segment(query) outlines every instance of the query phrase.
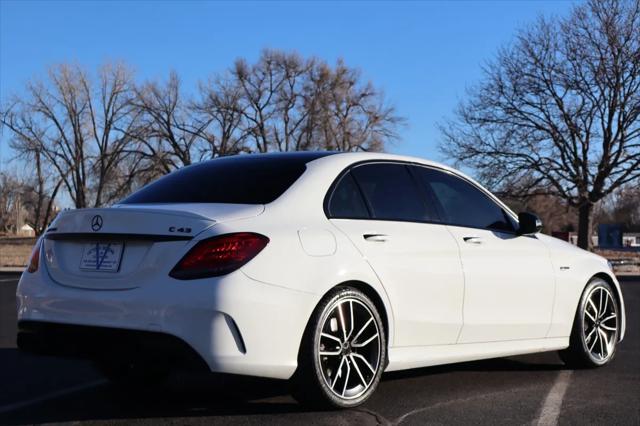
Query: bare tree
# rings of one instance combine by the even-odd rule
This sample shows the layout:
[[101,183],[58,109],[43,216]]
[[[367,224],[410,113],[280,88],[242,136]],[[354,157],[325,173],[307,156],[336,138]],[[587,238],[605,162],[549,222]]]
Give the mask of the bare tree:
[[21,139],[20,135],[16,135],[12,143],[16,157],[12,160],[19,160],[30,166],[21,174],[13,173],[10,181],[20,189],[23,206],[27,212],[26,221],[34,230],[36,235],[40,235],[46,228],[52,219],[55,199],[62,185],[62,180],[54,171],[43,154],[40,144],[31,139]]
[[385,143],[395,138],[397,128],[402,122],[393,109],[385,105],[382,93],[371,84],[362,82],[360,73],[339,61],[334,68],[315,58],[306,59],[295,53],[265,50],[255,64],[239,59],[228,71],[213,76],[194,93],[185,92],[176,73],[172,71],[166,81],[150,81],[136,86],[128,69],[122,65],[105,65],[95,79],[79,66],[63,65],[52,68],[48,80],[28,83],[25,96],[15,96],[0,112],[0,123],[11,131],[11,145],[21,158],[34,164],[36,177],[28,183],[33,202],[38,232],[47,223],[54,197],[61,191],[67,192],[76,208],[108,204],[128,194],[132,189],[173,170],[201,160],[230,154],[319,149],[350,150],[382,150]]
[[481,179],[494,188],[506,186],[518,187],[519,193],[544,192],[559,196],[579,210],[578,245],[587,249],[593,205],[623,185],[639,181],[640,168],[640,1],[592,0],[574,8],[569,17],[562,19],[540,19],[532,26],[520,32],[513,44],[500,50],[496,59],[485,66],[485,78],[469,95],[469,99],[459,106],[455,119],[441,125],[444,138],[441,148],[447,156],[478,171]]
[[16,209],[19,208],[19,198],[22,191],[21,185],[18,179],[11,174],[4,172],[0,173],[0,233],[6,233],[18,230],[16,228],[17,223],[16,216]]
[[241,91],[240,103],[247,133],[252,140],[257,152],[263,153],[272,150],[275,141],[270,124],[277,113],[277,94],[285,83],[285,78],[281,65],[283,57],[280,52],[265,50],[255,65],[250,65],[243,59],[238,59],[232,69],[231,74]]
[[12,146],[19,152],[38,152],[54,169],[77,208],[102,205],[113,201],[129,190],[136,170],[127,170],[124,179],[114,179],[115,170],[119,170],[121,178],[123,164],[138,164],[126,161],[131,154],[130,146],[132,142],[131,134],[139,115],[131,106],[131,75],[123,65],[106,65],[100,69],[96,87],[86,72],[78,66],[61,65],[50,69],[48,82],[36,81],[27,85],[27,97],[15,98],[0,114],[1,122],[13,132]]
[[28,151],[21,155],[22,159],[33,165],[36,170],[23,180],[21,191],[22,193],[22,204],[27,212],[26,218],[26,223],[32,227],[37,235],[41,235],[46,229],[49,224],[54,218],[54,213],[55,201],[62,184],[62,179],[51,172],[51,168],[41,151],[36,148],[32,151]]
[[385,104],[383,94],[370,83],[363,83],[360,72],[345,65],[343,61],[339,61],[333,69],[327,63],[314,58],[305,60],[295,53],[265,50],[256,64],[250,66],[245,60],[238,60],[230,73],[241,91],[240,106],[244,120],[243,125],[257,152],[321,149],[350,151],[355,150],[383,150],[384,144],[397,138],[397,128],[403,124],[403,119],[398,116],[394,108]]
[[199,88],[200,99],[191,105],[193,113],[199,115],[200,122],[209,123],[203,131],[203,139],[207,142],[199,154],[200,159],[208,157],[212,158],[227,155],[250,151],[246,143],[248,135],[247,130],[242,128],[244,113],[241,104],[242,90],[233,79],[217,76],[209,80],[207,84],[201,84]]
[[607,199],[599,214],[595,215],[595,220],[600,223],[615,223],[623,225],[628,230],[640,230],[640,187],[635,186],[626,186],[619,189]]
[[318,75],[327,77],[318,80],[327,86],[324,90],[320,90],[319,111],[318,116],[321,133],[321,147],[325,149],[332,149],[344,151],[362,150],[369,151],[381,151],[387,142],[397,139],[397,127],[403,124],[404,120],[397,116],[394,108],[385,105],[382,93],[374,87],[371,82],[362,85],[360,72],[345,65],[342,61],[338,61],[334,70],[320,70]]
[[35,175],[26,171],[20,173],[15,170],[6,171],[0,174],[0,232],[17,232],[21,224],[25,223],[31,226],[37,235],[41,235],[54,218],[56,211],[54,203],[61,186],[61,180],[49,179],[46,170],[46,165],[41,155],[36,155],[31,160],[35,169]]
[[314,59],[305,60],[295,53],[286,54],[280,53],[277,57],[277,65],[283,80],[276,93],[275,104],[275,111],[271,126],[275,144],[277,150],[282,151],[309,149],[309,145],[303,145],[305,131],[309,130],[308,121],[311,111],[308,107],[313,96],[317,96],[308,82],[310,73],[316,65],[318,61]]
[[577,227],[578,217],[576,208],[571,206],[563,199],[553,195],[545,194],[536,194],[526,197],[516,197],[512,198],[506,195],[501,198],[515,211],[527,211],[532,212],[539,216],[544,224],[543,233],[551,234],[555,231],[567,232],[574,231]]
[[182,91],[180,80],[176,72],[171,72],[166,83],[149,82],[136,89],[135,105],[142,114],[143,120],[138,123],[140,130],[136,132],[142,149],[137,153],[148,159],[152,159],[166,173],[180,167],[189,165],[194,162],[194,153],[198,150],[206,135],[205,130],[210,124],[211,118],[193,113],[190,103]]

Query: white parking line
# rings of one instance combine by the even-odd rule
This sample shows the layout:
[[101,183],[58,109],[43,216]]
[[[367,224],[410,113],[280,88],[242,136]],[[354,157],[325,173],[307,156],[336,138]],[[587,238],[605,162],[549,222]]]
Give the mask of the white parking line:
[[2,406],[0,406],[0,414],[1,414],[13,411],[46,401],[52,399],[61,397],[66,395],[96,387],[107,383],[106,379],[101,379],[95,381],[59,390],[34,398]]
[[542,406],[536,424],[539,426],[554,426],[558,424],[559,417],[561,413],[562,402],[570,381],[572,371],[568,370],[564,370],[559,373]]

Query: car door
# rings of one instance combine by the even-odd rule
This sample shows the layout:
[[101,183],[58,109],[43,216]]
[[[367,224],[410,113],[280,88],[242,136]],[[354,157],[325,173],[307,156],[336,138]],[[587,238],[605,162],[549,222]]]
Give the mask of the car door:
[[451,173],[426,167],[414,167],[415,174],[425,187],[436,198],[438,207],[447,227],[459,246],[465,276],[464,323],[458,343],[465,343],[544,338],[551,323],[555,281],[548,248],[535,236],[521,236],[516,233],[517,223],[494,199],[474,184]]
[[436,211],[423,197],[407,166],[401,163],[371,163],[356,166],[342,175],[329,199],[327,212],[333,224],[346,234],[370,264],[381,281],[391,302],[395,324],[395,346],[416,346],[455,343],[462,325],[463,280],[458,245],[445,227],[437,223]]

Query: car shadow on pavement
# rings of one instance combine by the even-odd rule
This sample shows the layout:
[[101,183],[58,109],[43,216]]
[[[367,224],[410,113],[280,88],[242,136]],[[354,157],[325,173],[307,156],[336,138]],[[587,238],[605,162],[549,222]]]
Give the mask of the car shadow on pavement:
[[[146,389],[123,389],[107,383],[85,362],[26,355],[14,349],[0,349],[0,377],[4,386],[27,386],[31,391],[31,396],[22,395],[22,400],[8,401],[6,397],[0,400],[0,424],[25,424],[93,420],[182,418],[183,419],[213,416],[272,415],[290,413],[302,413],[307,411],[289,396],[289,387],[287,381],[224,375],[197,376],[185,374],[175,374],[165,386]],[[480,361],[387,373],[383,377],[383,381],[395,381],[409,378],[424,380],[427,387],[430,376],[469,371],[549,371],[563,369],[562,365],[554,354],[538,355]],[[58,376],[68,386],[69,376],[79,375],[88,383],[99,383],[95,386],[65,394],[37,400],[51,391],[51,383]],[[3,413],[1,408],[30,399],[35,401],[31,404]],[[46,389],[39,393],[41,385]]]
[[396,380],[458,372],[493,372],[501,371],[506,372],[510,371],[517,372],[554,371],[562,370],[566,368],[557,355],[553,352],[544,353],[505,358],[500,358],[444,365],[385,373],[383,380]]
[[128,389],[110,384],[86,361],[39,356],[23,353],[14,348],[0,348],[0,424],[4,425],[93,420],[140,418],[184,418],[210,416],[226,416],[260,414],[277,414],[302,411],[301,407],[289,396],[287,381],[213,374],[202,376],[184,373],[174,374],[166,384],[150,388]]

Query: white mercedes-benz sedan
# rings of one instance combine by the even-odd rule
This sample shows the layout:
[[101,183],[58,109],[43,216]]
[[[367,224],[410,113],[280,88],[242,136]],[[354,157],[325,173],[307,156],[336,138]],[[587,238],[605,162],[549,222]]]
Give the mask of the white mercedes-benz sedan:
[[34,249],[28,269],[22,275],[18,289],[18,346],[25,351],[91,358],[111,380],[129,383],[157,380],[176,367],[202,368],[206,371],[290,379],[294,396],[304,403],[327,407],[354,407],[373,394],[382,372],[543,351],[557,351],[569,367],[596,367],[610,363],[625,332],[625,314],[621,290],[605,259],[540,233],[542,223],[531,213],[514,214],[507,206],[472,179],[448,167],[416,158],[374,153],[305,152],[278,154],[240,155],[211,160],[180,169],[143,188],[113,207],[64,211],[53,222]]

